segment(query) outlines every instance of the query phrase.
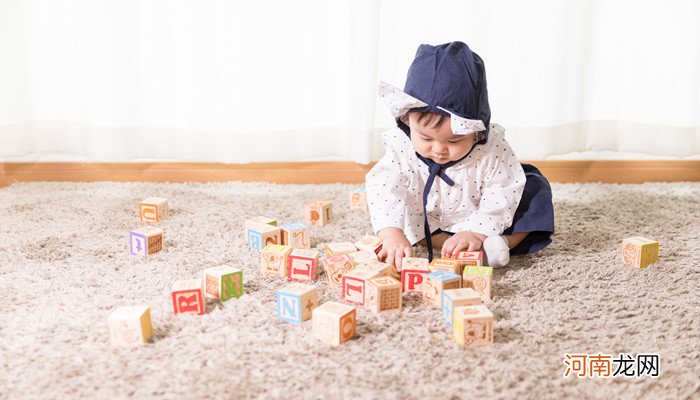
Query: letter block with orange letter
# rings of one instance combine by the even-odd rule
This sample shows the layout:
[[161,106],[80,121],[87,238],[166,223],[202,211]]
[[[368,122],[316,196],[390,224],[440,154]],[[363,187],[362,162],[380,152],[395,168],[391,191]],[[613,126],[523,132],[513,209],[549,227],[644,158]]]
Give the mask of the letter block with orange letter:
[[425,274],[430,272],[428,260],[424,258],[404,257],[402,261],[401,280],[404,292],[411,292],[422,293],[422,287],[424,276]]
[[314,335],[320,340],[332,345],[338,345],[351,339],[355,336],[356,330],[356,308],[352,306],[330,301],[328,301],[312,310],[312,330]]
[[459,275],[462,271],[462,266],[458,260],[454,259],[442,258],[438,258],[440,259],[435,259],[430,263],[429,267],[431,271],[446,271],[454,273]]
[[355,265],[349,255],[342,255],[323,259],[323,264],[329,284],[331,287],[340,288],[342,285],[342,279],[344,275],[354,269]]
[[351,191],[349,195],[350,201],[350,208],[353,209],[367,210],[368,208],[366,198],[366,193],[364,187],[356,190]]
[[343,275],[342,282],[342,296],[346,301],[363,306],[366,304],[367,285],[368,280],[379,275],[376,271],[372,271],[364,269],[355,269]]
[[139,207],[140,221],[148,223],[158,223],[162,219],[167,217],[169,212],[169,207],[167,199],[156,197],[150,197],[140,202]]
[[242,270],[225,265],[215,267],[206,269],[202,272],[205,285],[205,292],[208,297],[215,298],[224,301],[234,298],[240,298],[243,294],[243,285]]
[[297,281],[313,281],[316,277],[320,252],[317,250],[293,249],[288,257],[287,278],[288,280]]
[[377,255],[373,251],[365,250],[360,250],[355,252],[349,253],[348,255],[352,260],[355,265],[357,265],[369,261],[378,261]]
[[468,306],[460,306],[454,308],[453,325],[453,336],[460,345],[464,347],[474,347],[484,345],[489,345],[493,343],[493,333],[494,315],[483,305],[472,305]]
[[150,314],[150,308],[147,306],[127,306],[118,308],[109,316],[108,320],[111,342],[115,345],[123,345],[146,344],[152,336],[152,328]]
[[305,209],[306,221],[309,225],[316,226],[325,226],[331,222],[332,215],[331,202],[329,201],[314,201],[305,203]]
[[382,242],[380,238],[375,236],[367,235],[354,244],[356,248],[362,250],[368,250],[373,251],[376,255],[381,251],[382,247]]
[[622,260],[624,265],[639,268],[645,268],[650,265],[655,264],[658,260],[659,243],[656,241],[642,237],[632,237],[623,240],[623,245]]
[[294,248],[303,249],[311,249],[310,238],[310,228],[308,225],[301,223],[289,223],[281,226],[281,244],[291,246]]
[[357,251],[358,250],[353,243],[349,242],[336,242],[332,243],[326,243],[324,247],[325,249],[325,253],[326,257],[332,257],[336,256],[349,254]]
[[442,295],[444,290],[461,288],[462,278],[460,275],[447,271],[434,271],[424,275],[424,281],[422,287],[423,300],[427,303],[439,308],[442,306]]
[[462,287],[467,288],[471,288],[478,292],[481,296],[483,301],[490,300],[492,295],[492,278],[493,268],[488,266],[469,266],[464,269],[463,276],[463,282]]
[[272,244],[281,245],[281,229],[275,226],[267,224],[255,224],[246,229],[246,235],[248,246],[255,250],[260,251],[267,246]]
[[199,279],[181,280],[175,282],[172,288],[172,297],[174,312],[176,314],[197,314],[201,315],[205,313],[206,305],[206,301],[204,297],[203,281],[200,277]]
[[402,304],[402,289],[401,282],[394,278],[389,276],[378,276],[368,280],[367,293],[367,305],[372,311],[377,312],[392,310],[401,310]]

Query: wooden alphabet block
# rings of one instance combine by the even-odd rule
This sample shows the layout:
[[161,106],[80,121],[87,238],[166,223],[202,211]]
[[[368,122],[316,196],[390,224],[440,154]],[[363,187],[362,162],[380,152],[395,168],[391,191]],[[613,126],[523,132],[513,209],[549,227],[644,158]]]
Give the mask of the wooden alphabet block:
[[367,306],[375,312],[379,312],[389,310],[401,310],[402,302],[402,289],[401,282],[389,276],[377,276],[368,280],[367,293]]
[[344,275],[354,269],[355,265],[352,260],[348,255],[342,255],[324,259],[323,263],[327,278],[330,286],[338,288],[342,287],[342,279]]
[[429,267],[431,271],[446,271],[451,272],[455,274],[461,274],[462,270],[462,267],[459,261],[455,259],[441,258],[437,259],[437,258],[430,263]]
[[140,202],[139,207],[140,221],[143,223],[157,223],[168,216],[169,212],[169,207],[167,199],[156,197],[150,197]]
[[332,218],[331,201],[313,201],[305,204],[305,213],[307,220],[306,222],[310,225],[315,226],[324,226],[330,223]]
[[355,252],[349,253],[348,256],[352,259],[354,264],[357,265],[369,261],[378,261],[378,257],[373,251],[365,250],[360,250]]
[[368,208],[366,198],[366,193],[364,187],[354,190],[350,192],[350,208],[352,209],[367,210]]
[[324,245],[325,253],[326,257],[332,257],[342,255],[344,255],[355,252],[358,250],[351,242],[335,242],[333,243],[328,243]]
[[467,306],[454,307],[453,332],[453,336],[460,345],[464,347],[473,347],[485,345],[491,345],[493,342],[493,331],[494,315],[483,305],[471,305]]
[[401,280],[404,292],[411,292],[422,293],[422,286],[424,278],[424,275],[430,272],[428,260],[424,258],[404,257],[402,261]]
[[245,221],[245,228],[246,230],[252,228],[254,228],[261,225],[268,225],[277,227],[278,224],[276,220],[272,218],[263,216],[259,216]]
[[270,275],[279,275],[285,277],[287,276],[287,269],[289,262],[289,256],[293,250],[291,246],[280,245],[276,244],[272,244],[265,246],[261,252],[261,269],[263,273]]
[[314,335],[320,340],[332,345],[338,345],[351,339],[355,336],[356,330],[356,311],[355,307],[335,302],[329,301],[315,308],[312,313],[312,330]]
[[147,226],[148,227],[143,227],[130,232],[130,252],[135,255],[140,255],[145,256],[153,254],[162,250],[163,246],[163,237],[164,231],[158,228]]
[[362,263],[356,264],[355,269],[364,269],[376,272],[380,276],[393,276],[397,275],[395,268],[391,265],[375,260],[367,261]]
[[115,345],[132,345],[137,344],[142,345],[147,343],[152,335],[152,328],[150,314],[150,308],[146,306],[127,306],[118,308],[109,316],[108,321],[111,343]]
[[375,236],[366,235],[354,244],[356,248],[362,250],[366,250],[373,251],[376,255],[381,251],[382,247],[382,242],[380,238]]
[[317,250],[293,249],[289,255],[288,259],[287,278],[293,281],[313,281],[316,277],[320,252]]
[[472,288],[481,295],[483,301],[490,300],[492,295],[492,278],[493,268],[486,266],[469,266],[464,269],[463,276],[463,282],[462,287],[467,288]]
[[201,315],[205,313],[206,305],[206,301],[204,297],[203,280],[201,279],[180,280],[175,282],[172,288],[172,299],[175,314],[197,314]]
[[311,249],[310,238],[310,228],[308,225],[301,223],[292,223],[290,224],[281,225],[281,244],[291,246],[294,248],[303,249]]
[[207,297],[214,298],[224,301],[234,298],[240,298],[243,294],[243,283],[242,270],[240,269],[225,265],[205,269],[203,272],[203,277],[205,284],[205,293]]
[[299,283],[295,283],[287,286],[281,289],[277,290],[277,307],[278,317],[282,320],[290,323],[299,324],[303,321],[307,320],[311,318],[313,309],[318,306],[318,295],[317,288],[312,285],[307,285]]
[[642,237],[632,237],[623,240],[622,260],[624,265],[639,268],[645,268],[658,262],[659,243],[656,241]]
[[460,251],[454,259],[459,261],[462,267],[471,266],[483,266],[483,251]]
[[461,288],[462,278],[459,274],[457,274],[447,271],[440,270],[428,273],[424,275],[424,281],[422,287],[423,298],[425,302],[439,308],[442,306],[442,295],[444,290]]
[[343,275],[342,282],[342,296],[347,301],[362,306],[366,305],[367,284],[368,280],[379,275],[377,272],[363,269],[355,269]]
[[453,324],[453,313],[454,307],[461,306],[481,304],[481,295],[477,292],[470,288],[461,288],[457,289],[452,289],[444,290],[442,296],[442,319],[451,329]]
[[254,250],[261,251],[265,246],[273,244],[281,245],[281,229],[271,225],[251,225],[246,231],[248,246]]

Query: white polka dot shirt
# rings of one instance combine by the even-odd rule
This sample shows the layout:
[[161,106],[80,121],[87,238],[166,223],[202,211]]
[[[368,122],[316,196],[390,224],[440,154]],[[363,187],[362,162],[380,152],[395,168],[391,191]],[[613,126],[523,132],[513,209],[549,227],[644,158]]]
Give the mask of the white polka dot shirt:
[[[451,232],[472,231],[488,236],[500,234],[511,225],[525,185],[525,173],[504,136],[504,129],[499,125],[492,123],[487,144],[477,145],[467,158],[444,171],[455,183],[451,187],[437,175],[428,196],[426,208],[431,231],[438,229]],[[429,174],[427,165],[417,158],[412,143],[405,133],[397,127],[381,134],[386,153],[366,176],[366,194],[372,223],[375,233],[387,227],[396,227],[402,230],[410,242],[414,244],[424,238],[422,193]]]

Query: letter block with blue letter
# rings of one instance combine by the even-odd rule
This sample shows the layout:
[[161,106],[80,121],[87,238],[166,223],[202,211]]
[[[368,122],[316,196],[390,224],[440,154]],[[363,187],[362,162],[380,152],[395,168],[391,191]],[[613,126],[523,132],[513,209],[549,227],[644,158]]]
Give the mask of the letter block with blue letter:
[[277,291],[277,309],[278,317],[283,321],[296,324],[300,324],[311,317],[313,309],[318,306],[318,292],[316,287],[312,285],[307,285],[299,283],[295,283],[287,286]]

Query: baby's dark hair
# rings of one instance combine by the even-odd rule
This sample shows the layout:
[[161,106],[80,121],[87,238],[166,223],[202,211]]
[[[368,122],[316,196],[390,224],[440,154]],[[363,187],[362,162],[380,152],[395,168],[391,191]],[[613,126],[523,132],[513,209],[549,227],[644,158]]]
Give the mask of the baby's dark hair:
[[417,115],[417,123],[425,127],[432,128],[436,128],[440,126],[445,120],[450,118],[444,114],[428,112],[410,111],[400,119],[408,126],[409,115],[413,114]]

